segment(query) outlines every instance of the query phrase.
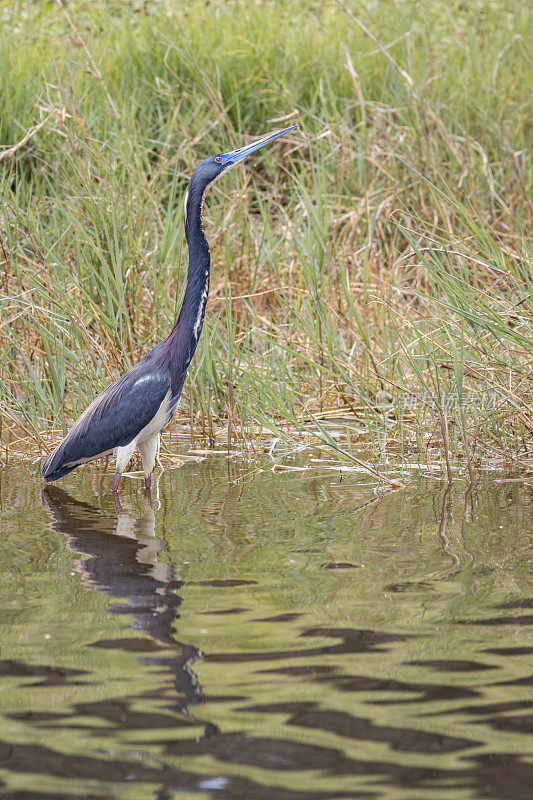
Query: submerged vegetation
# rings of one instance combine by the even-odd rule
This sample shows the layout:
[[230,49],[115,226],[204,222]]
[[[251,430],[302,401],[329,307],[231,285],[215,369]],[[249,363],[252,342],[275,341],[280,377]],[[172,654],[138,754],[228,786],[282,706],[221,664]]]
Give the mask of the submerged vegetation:
[[299,129],[276,149],[219,181],[206,203],[204,216],[212,253],[212,286],[204,332],[170,436],[189,431],[217,443],[223,438],[250,455],[267,446],[282,453],[303,443],[318,442],[342,459],[399,465],[425,464],[451,472],[457,463],[470,470],[483,461],[533,467],[533,284],[529,235],[533,224],[530,11],[520,0],[458,3],[382,0],[378,2],[91,2],[75,0],[66,4],[18,2],[0,5],[0,233],[1,372],[2,456],[44,453],[94,396],[170,331],[180,300],[187,264],[182,215],[183,192],[196,162],[273,129],[298,122]]

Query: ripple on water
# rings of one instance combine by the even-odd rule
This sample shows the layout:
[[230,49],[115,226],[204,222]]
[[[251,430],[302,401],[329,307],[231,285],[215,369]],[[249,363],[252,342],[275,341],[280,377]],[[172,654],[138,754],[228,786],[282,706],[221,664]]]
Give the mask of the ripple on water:
[[338,487],[327,477],[307,478],[264,471],[243,488],[229,482],[223,458],[162,475],[158,508],[149,507],[132,491],[118,517],[107,497],[96,493],[90,469],[70,481],[71,495],[54,486],[40,494],[40,480],[15,469],[4,474],[0,489],[3,512],[0,594],[3,612],[0,622],[0,797],[23,800],[220,798],[226,800],[317,800],[361,798],[392,800],[471,800],[478,797],[529,800],[532,775],[531,669],[529,569],[532,502],[523,486],[483,483],[470,492],[455,484],[449,493],[423,483],[367,503],[369,491],[346,480]]

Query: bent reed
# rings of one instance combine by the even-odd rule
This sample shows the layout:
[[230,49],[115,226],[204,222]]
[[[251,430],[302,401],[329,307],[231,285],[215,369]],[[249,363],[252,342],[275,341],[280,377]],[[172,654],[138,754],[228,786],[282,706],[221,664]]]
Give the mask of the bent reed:
[[484,3],[346,2],[91,2],[75,0],[64,5],[16,2],[0,7],[0,149],[1,458],[44,456],[95,395],[142,356],[171,329],[187,271],[182,206],[185,186],[195,164],[212,152],[228,150],[255,135],[298,122],[279,154],[265,153],[252,172],[240,174],[213,189],[204,206],[206,231],[212,250],[212,283],[204,334],[165,447],[173,453],[176,440],[228,445],[252,456],[266,449],[279,458],[305,445],[322,447],[321,463],[370,464],[381,475],[423,466],[436,475],[486,466],[515,466],[525,473],[533,467],[533,284],[531,268],[532,184],[530,10],[518,0]]

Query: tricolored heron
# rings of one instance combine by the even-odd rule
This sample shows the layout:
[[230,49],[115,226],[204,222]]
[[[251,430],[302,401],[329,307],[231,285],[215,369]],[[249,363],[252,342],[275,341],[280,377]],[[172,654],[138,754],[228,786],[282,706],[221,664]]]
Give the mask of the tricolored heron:
[[151,479],[159,443],[159,432],[168,424],[178,405],[189,365],[195,352],[202,329],[210,280],[210,252],[202,227],[202,205],[205,191],[212,182],[247,156],[295,128],[291,126],[263,137],[254,143],[226,153],[217,154],[202,161],[192,175],[185,198],[185,232],[189,253],[189,262],[186,287],[180,312],[170,335],[124,375],[105,389],[86,409],[63,440],[43,464],[42,474],[46,481],[56,481],[80,465],[116,452],[116,472],[112,491],[117,496],[120,478],[135,450],[139,451],[142,460],[146,493],[150,493]]

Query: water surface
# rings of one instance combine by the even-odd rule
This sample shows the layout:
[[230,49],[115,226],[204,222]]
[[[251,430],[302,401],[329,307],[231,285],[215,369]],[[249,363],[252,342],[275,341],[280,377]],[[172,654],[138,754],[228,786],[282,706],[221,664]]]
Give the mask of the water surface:
[[470,800],[474,798],[530,799],[533,784],[531,694],[532,638],[531,547],[533,487],[521,482],[498,483],[487,477],[471,488],[413,481],[405,490],[381,496],[354,475],[262,472],[255,475],[221,457],[163,473],[154,507],[144,502],[140,483],[126,480],[120,515],[108,494],[109,476],[88,469],[43,492],[40,479],[30,468],[8,468],[1,474],[0,603],[0,796],[17,800],[218,798],[225,800],[312,800],[363,798],[394,800]]

